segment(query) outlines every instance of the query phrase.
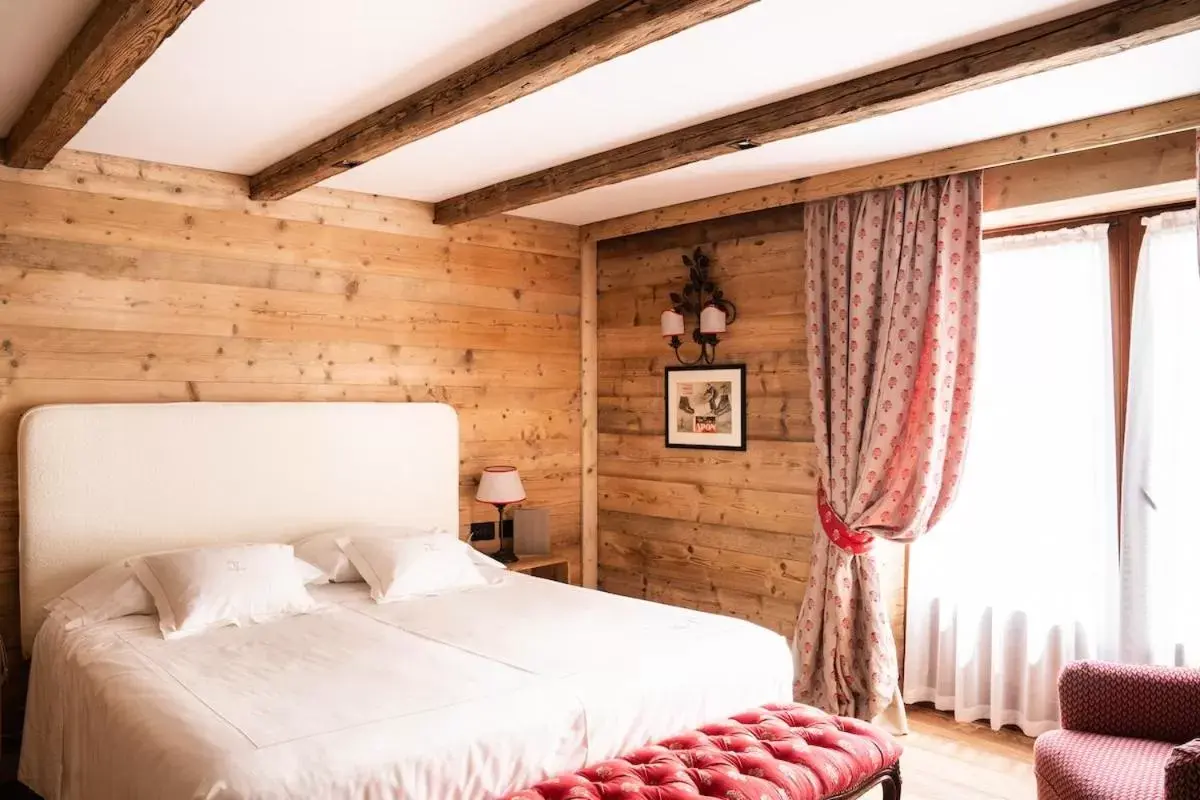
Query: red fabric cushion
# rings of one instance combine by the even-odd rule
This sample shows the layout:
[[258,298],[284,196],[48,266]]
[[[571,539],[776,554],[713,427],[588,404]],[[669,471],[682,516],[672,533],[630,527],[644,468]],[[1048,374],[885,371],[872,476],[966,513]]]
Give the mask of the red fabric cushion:
[[1035,743],[1035,769],[1040,800],[1164,800],[1165,768],[1173,749],[1171,744],[1152,740],[1121,737],[1079,731],[1057,730],[1039,736]]
[[1166,800],[1190,800],[1200,797],[1200,737],[1190,742],[1174,748],[1166,766]]
[[570,775],[553,778],[526,790],[509,795],[507,800],[694,800],[698,797],[738,798],[748,800],[816,800],[856,788],[872,776],[898,762],[902,747],[883,730],[856,719],[833,716],[807,705],[768,705],[637,750],[623,757],[595,764]]
[[1200,669],[1131,665],[1092,661],[1080,661],[1068,664],[1061,673],[1059,687],[1062,727],[1071,730],[1156,740],[1181,744],[1200,736],[1200,715],[1195,712],[1200,703]]

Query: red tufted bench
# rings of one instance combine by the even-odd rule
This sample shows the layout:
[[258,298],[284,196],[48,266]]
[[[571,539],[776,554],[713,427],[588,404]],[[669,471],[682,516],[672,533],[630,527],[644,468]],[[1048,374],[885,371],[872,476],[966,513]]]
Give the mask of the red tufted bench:
[[807,705],[767,705],[645,747],[623,757],[591,765],[575,773],[546,780],[532,788],[509,795],[506,800],[694,800],[699,796],[730,800],[850,800],[882,784],[885,800],[899,800],[901,791],[899,768],[900,745],[887,733],[870,724],[855,719],[833,716]]

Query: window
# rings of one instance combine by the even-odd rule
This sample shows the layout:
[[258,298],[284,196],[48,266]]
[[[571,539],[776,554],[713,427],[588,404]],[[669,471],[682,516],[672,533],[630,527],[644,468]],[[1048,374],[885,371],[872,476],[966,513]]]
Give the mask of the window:
[[943,520],[910,550],[908,625],[904,695],[908,701],[932,701],[966,719],[991,718],[993,725],[1018,724],[1031,736],[1057,726],[1057,675],[1067,660],[1113,655],[1112,612],[1115,608],[1117,523],[1116,430],[1113,409],[1112,331],[1107,226],[1094,226],[985,241],[983,252],[975,388],[967,456],[958,495]]
[[1121,550],[1122,600],[1121,618],[1122,658],[1137,662],[1200,666],[1200,626],[1196,609],[1200,607],[1200,514],[1195,497],[1200,490],[1200,275],[1195,214],[1176,211],[1147,220],[1147,231],[1139,262],[1133,306],[1129,397],[1123,491],[1123,532]]
[[1118,658],[1139,663],[1200,664],[1200,517],[1194,498],[1200,491],[1200,284],[1195,211],[1188,210],[1143,219],[1140,213],[1052,231],[987,240],[981,271],[979,342],[971,432],[959,495],[942,521],[911,548],[904,692],[907,701],[931,701],[963,721],[990,718],[993,727],[1015,723],[1032,736],[1058,725],[1056,679],[1065,662],[1079,658]]

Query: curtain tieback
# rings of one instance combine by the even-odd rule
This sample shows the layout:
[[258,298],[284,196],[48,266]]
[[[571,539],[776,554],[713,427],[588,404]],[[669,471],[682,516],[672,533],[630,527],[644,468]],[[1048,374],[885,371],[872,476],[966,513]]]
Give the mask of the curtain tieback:
[[855,555],[867,553],[872,549],[874,538],[871,534],[851,529],[837,513],[829,502],[823,484],[818,485],[818,511],[822,527],[829,540],[839,548],[844,551]]

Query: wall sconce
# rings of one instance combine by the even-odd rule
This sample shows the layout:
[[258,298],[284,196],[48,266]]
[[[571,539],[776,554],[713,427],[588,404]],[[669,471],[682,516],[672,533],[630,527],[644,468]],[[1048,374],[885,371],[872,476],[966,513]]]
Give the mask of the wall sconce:
[[[661,314],[661,332],[674,352],[679,363],[687,365],[714,363],[720,333],[725,333],[727,326],[735,321],[737,316],[736,306],[724,297],[721,291],[709,277],[710,258],[697,248],[691,256],[682,256],[683,263],[689,267],[689,282],[684,286],[682,294],[672,292],[669,297],[674,306]],[[686,361],[679,355],[688,316],[695,314],[697,323],[691,334],[692,341],[700,345],[700,354],[693,361]]]

